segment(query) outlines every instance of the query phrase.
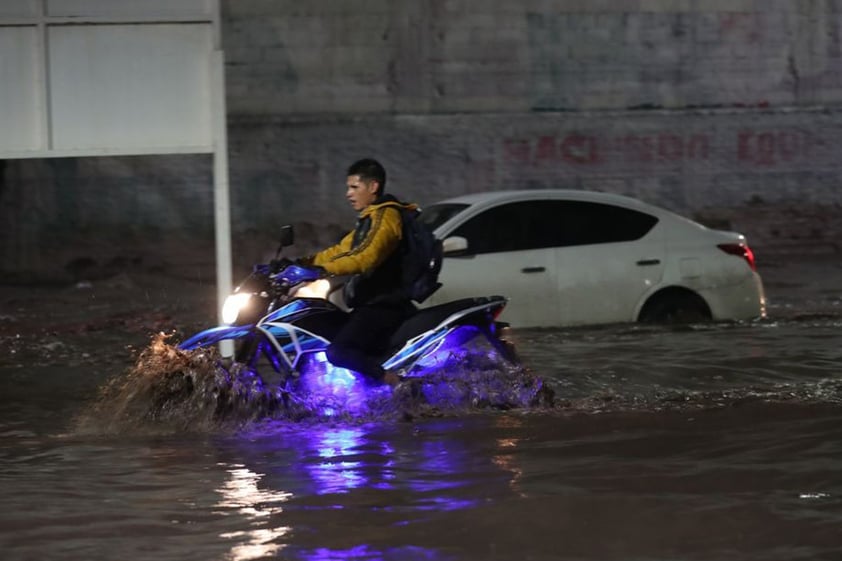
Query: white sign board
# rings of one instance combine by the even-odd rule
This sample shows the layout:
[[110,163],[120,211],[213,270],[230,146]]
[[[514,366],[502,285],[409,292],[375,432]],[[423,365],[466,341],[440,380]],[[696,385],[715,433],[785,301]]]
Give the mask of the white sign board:
[[33,27],[0,27],[0,159],[5,152],[41,151],[45,145],[43,134],[46,115],[43,104],[39,81],[40,75],[40,63],[39,42],[37,29]]
[[[231,292],[230,220],[224,85],[224,62],[220,45],[219,0],[0,0],[0,159],[184,153],[213,153],[217,274],[217,291],[220,301]],[[222,355],[231,355],[231,343],[222,346]]]
[[206,152],[212,150],[210,80],[212,44],[212,28],[206,24],[150,24],[144,25],[64,26],[48,29],[49,54],[50,110],[53,149],[61,151],[84,151],[101,152],[116,148],[126,151],[156,148],[165,151],[185,151]]
[[219,38],[218,4],[212,0],[1,0],[0,5],[0,158],[13,158],[165,153],[208,153],[214,151],[213,100]]

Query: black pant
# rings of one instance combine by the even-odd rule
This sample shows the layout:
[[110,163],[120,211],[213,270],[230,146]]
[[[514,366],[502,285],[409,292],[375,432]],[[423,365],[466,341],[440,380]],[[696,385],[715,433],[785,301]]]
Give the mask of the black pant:
[[388,349],[390,336],[413,313],[414,309],[410,302],[405,303],[369,305],[358,306],[351,312],[347,321],[334,338],[327,350],[327,358],[334,365],[358,372],[378,381],[384,377],[384,370],[381,365],[383,355]]

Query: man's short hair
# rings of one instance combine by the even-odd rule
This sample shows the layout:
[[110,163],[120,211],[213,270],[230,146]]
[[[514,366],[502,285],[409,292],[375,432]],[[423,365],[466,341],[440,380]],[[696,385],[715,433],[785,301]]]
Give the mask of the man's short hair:
[[378,194],[382,195],[385,191],[386,179],[386,172],[384,167],[376,160],[369,158],[365,158],[355,162],[347,169],[347,176],[358,175],[363,181],[377,181],[379,185]]

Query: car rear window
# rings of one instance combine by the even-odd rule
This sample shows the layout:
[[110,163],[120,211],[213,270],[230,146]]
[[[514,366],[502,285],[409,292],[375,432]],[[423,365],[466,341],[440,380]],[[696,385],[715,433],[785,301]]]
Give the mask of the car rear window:
[[476,254],[630,241],[643,237],[658,221],[657,217],[631,209],[593,202],[556,200],[534,200],[509,203],[491,208],[472,218],[454,231],[453,235],[465,237],[468,241],[470,253]]
[[469,206],[468,204],[456,203],[444,203],[432,205],[427,207],[422,207],[421,211],[420,220],[434,230],[451,218]]

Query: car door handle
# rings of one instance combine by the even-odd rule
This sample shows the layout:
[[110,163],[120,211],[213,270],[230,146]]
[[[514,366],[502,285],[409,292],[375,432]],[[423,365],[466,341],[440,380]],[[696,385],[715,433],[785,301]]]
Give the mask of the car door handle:
[[661,264],[659,259],[647,259],[645,260],[640,260],[635,263],[639,266],[648,266]]
[[521,269],[521,272],[526,273],[530,273],[545,272],[545,267],[526,267]]

